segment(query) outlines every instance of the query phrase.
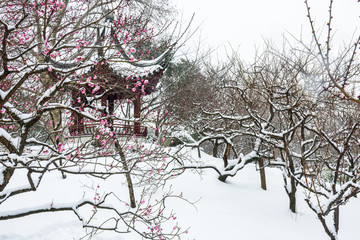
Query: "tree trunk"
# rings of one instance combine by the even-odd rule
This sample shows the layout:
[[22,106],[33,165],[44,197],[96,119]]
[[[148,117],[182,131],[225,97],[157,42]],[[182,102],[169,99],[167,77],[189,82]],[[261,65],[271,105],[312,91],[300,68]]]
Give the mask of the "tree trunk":
[[295,167],[294,162],[292,158],[286,143],[285,148],[286,146],[285,151],[288,164],[288,170],[290,173],[290,182],[291,188],[289,194],[288,192],[289,200],[289,206],[290,210],[294,213],[296,213],[296,195],[297,187],[296,182],[294,178],[295,171]]
[[[225,149],[223,157],[224,167],[225,169],[228,165],[228,159],[230,155],[231,146],[232,145],[227,143],[226,145],[226,149]],[[220,175],[218,178],[220,181],[225,182],[228,176],[229,175]]]
[[340,218],[339,213],[339,206],[337,206],[334,211],[334,225],[336,233],[338,233],[339,229],[339,216]]
[[225,182],[228,176],[226,175],[221,175],[217,178],[222,182]]
[[[61,129],[62,125],[62,121],[61,110],[55,110],[50,112],[51,122],[52,120],[52,126],[48,126],[50,127],[50,132],[55,131],[58,133],[54,134],[51,134],[52,140],[55,146],[56,147],[60,146],[59,145],[63,140],[63,134],[59,133],[61,132],[57,132],[58,131]],[[66,179],[66,174],[63,172],[61,172],[63,179]],[[64,165],[63,164],[63,162],[61,158],[60,160],[60,166]]]
[[0,192],[2,192],[5,188],[9,182],[13,174],[15,169],[13,168],[8,167],[2,172],[3,176],[3,182],[4,183],[0,184]]
[[213,150],[213,157],[215,157],[215,159],[218,155],[218,145],[219,147],[218,139],[215,139]]
[[297,192],[296,183],[295,181],[292,177],[291,179],[291,192],[289,194],[289,206],[290,210],[294,213],[296,213],[296,190]]
[[[126,171],[125,176],[127,181],[129,193],[130,200],[130,204],[131,208],[135,208],[136,206],[135,195],[133,186],[130,173],[129,170],[128,164],[127,163],[126,158],[121,146],[117,140],[115,140],[115,147],[118,152],[120,156],[124,171]],[[109,101],[107,102],[110,102],[109,106],[109,114],[112,114],[113,110],[114,110],[112,105],[114,104],[114,100],[112,98],[112,104],[111,101]],[[110,127],[111,131],[114,131],[113,125]],[[106,111],[105,113],[104,111],[104,115],[107,115]],[[137,117],[141,117],[138,115],[134,116]],[[134,129],[134,130],[136,134],[136,129]],[[137,109],[139,107],[138,105]]]
[[266,181],[266,176],[265,171],[264,162],[262,158],[260,158],[258,162],[259,162],[259,167],[261,182],[261,187],[263,190],[267,190]]
[[226,145],[226,149],[225,149],[223,157],[224,167],[225,169],[228,165],[228,159],[230,154],[231,146],[228,142]]
[[330,238],[330,240],[338,240],[337,236],[337,232],[335,233],[328,228],[327,223],[325,219],[321,213],[319,213],[317,214],[320,221],[326,233]]
[[[128,187],[130,200],[130,204],[131,208],[135,208],[136,206],[135,196],[132,182],[131,177],[129,172],[128,172],[125,174],[127,181]],[[120,154],[121,160],[125,171],[130,171],[129,170],[126,160],[125,156],[121,148],[120,148],[119,152]]]
[[119,143],[115,142],[115,146],[119,153],[124,170],[128,172],[125,174],[125,176],[127,181],[129,193],[130,200],[130,204],[131,208],[135,208],[136,206],[135,195],[133,186],[130,173],[128,171],[130,170],[126,161],[126,158]]

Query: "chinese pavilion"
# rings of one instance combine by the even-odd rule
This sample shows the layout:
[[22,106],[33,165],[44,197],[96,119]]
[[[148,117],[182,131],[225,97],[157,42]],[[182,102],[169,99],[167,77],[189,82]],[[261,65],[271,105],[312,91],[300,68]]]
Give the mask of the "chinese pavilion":
[[[122,47],[111,26],[104,28],[97,42],[101,43],[106,31],[110,30],[110,35],[113,41],[115,50],[122,54],[122,58],[126,61],[107,61],[107,56],[100,47],[95,53],[90,53],[88,57],[90,59],[96,52],[99,60],[82,78],[86,83],[81,89],[73,90],[72,95],[72,104],[74,108],[82,110],[87,107],[91,107],[91,102],[95,99],[101,99],[101,104],[103,108],[103,114],[108,116],[114,114],[114,104],[116,100],[122,100],[126,99],[133,102],[134,115],[135,121],[133,125],[117,124],[113,123],[112,128],[115,133],[121,135],[147,136],[147,128],[141,125],[139,121],[141,110],[141,98],[154,92],[159,81],[165,70],[171,55],[171,46],[158,57],[152,60],[145,60],[137,61],[130,57]],[[97,125],[86,123],[82,114],[73,114],[73,125],[69,128],[71,135],[91,135],[96,131]]]

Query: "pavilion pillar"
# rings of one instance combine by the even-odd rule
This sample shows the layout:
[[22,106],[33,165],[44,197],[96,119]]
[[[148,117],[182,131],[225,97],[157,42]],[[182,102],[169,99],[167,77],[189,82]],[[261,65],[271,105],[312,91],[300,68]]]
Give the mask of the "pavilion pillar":
[[[73,126],[70,127],[70,132],[76,135],[79,134],[83,133],[84,129],[84,124],[83,126],[84,121],[82,116],[75,112],[72,112]],[[72,106],[79,111],[81,111],[81,100],[79,103],[79,96],[80,98],[79,92],[73,91],[72,94]]]
[[140,129],[140,114],[141,106],[140,97],[136,97],[133,101],[134,105],[134,116],[135,120],[134,125],[134,133],[135,135],[139,135],[141,134]]
[[113,124],[113,121],[111,117],[114,113],[115,107],[115,98],[114,96],[110,96],[112,97],[108,98],[108,114],[110,117],[108,120],[111,125]]
[[107,105],[107,95],[103,95],[101,98],[101,106],[104,107],[105,107],[103,112],[104,116],[108,114]]
[[113,115],[114,111],[114,105],[115,107],[114,102],[116,101],[112,98],[111,97],[108,101],[108,107],[109,115]]

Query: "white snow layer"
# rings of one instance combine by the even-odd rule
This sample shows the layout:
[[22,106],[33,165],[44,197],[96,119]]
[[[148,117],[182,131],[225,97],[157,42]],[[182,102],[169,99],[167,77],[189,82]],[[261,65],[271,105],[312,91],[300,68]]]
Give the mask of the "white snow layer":
[[[182,195],[191,202],[195,202],[194,206],[178,199],[173,199],[167,202],[167,208],[173,208],[176,213],[176,220],[170,220],[184,229],[190,227],[189,232],[180,239],[215,240],[223,239],[230,240],[290,240],[327,240],[328,238],[316,216],[307,206],[304,200],[304,196],[299,188],[298,195],[298,213],[293,215],[288,208],[288,199],[283,188],[282,174],[280,170],[266,168],[268,191],[260,189],[260,176],[253,164],[249,164],[239,171],[236,176],[223,183],[217,180],[218,175],[212,170],[202,171],[201,175],[195,172],[187,171],[182,175],[168,183],[174,192]],[[47,213],[1,222],[0,227],[0,240],[59,240],[78,239],[86,234],[82,228],[81,224],[71,211],[61,213]],[[47,184],[42,190],[33,194],[26,198],[20,198],[8,206],[6,210],[0,207],[0,211],[11,211],[45,203],[70,201],[72,197],[82,196],[83,192],[78,192],[74,185],[84,184],[85,179],[80,180],[76,178],[69,177],[62,181],[59,175],[45,180]],[[341,209],[340,224],[340,240],[353,240],[358,238],[358,224],[360,220],[360,199],[354,199]],[[91,238],[96,240],[125,239],[140,240],[141,238],[133,234],[125,234],[118,236],[112,233],[101,233]],[[65,182],[63,187],[54,189],[51,181],[60,181]],[[209,161],[219,160],[205,154],[201,155]],[[118,181],[113,185],[118,187]],[[55,194],[49,195],[52,190]],[[97,182],[92,183],[95,187]],[[104,185],[100,185],[101,190]]]

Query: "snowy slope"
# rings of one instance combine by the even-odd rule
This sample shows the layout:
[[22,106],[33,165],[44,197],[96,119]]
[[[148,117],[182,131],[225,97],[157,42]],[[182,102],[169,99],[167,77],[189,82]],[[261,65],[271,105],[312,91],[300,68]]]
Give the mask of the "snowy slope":
[[[176,211],[176,220],[170,220],[179,223],[180,227],[185,228],[190,227],[188,234],[184,235],[182,239],[213,240],[223,239],[232,240],[290,240],[317,240],[328,239],[314,213],[309,210],[305,203],[301,198],[302,194],[301,189],[298,193],[299,200],[298,205],[298,213],[294,214],[289,211],[287,197],[283,189],[281,172],[277,169],[266,169],[268,190],[264,192],[260,187],[260,177],[254,165],[248,165],[233,178],[229,178],[227,183],[223,183],[217,180],[216,174],[209,169],[201,174],[188,171],[170,183],[174,192],[182,193],[185,198],[193,202],[197,201],[194,206],[183,201],[176,199],[167,204]],[[62,213],[58,214],[43,214],[0,223],[0,240],[62,240],[77,239],[85,233],[75,216],[71,213]],[[350,240],[359,239],[360,205],[360,199],[356,199],[341,210],[340,240]],[[92,238],[97,240],[118,239],[140,239],[134,235],[126,234],[121,236],[108,233],[102,233]],[[57,189],[61,196],[66,195],[70,196],[80,194],[72,192],[69,185],[67,189]],[[23,203],[19,202],[15,204],[30,204],[33,199],[23,199]],[[74,179],[68,179],[68,184],[78,182]]]

